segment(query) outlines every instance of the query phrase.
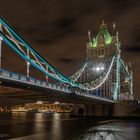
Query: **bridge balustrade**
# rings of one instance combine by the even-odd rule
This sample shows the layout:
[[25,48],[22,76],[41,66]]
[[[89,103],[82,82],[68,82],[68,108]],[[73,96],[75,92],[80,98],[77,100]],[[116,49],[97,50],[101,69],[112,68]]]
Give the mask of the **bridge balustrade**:
[[48,87],[52,88],[53,87],[52,83],[48,83]]
[[35,83],[35,79],[34,79],[30,77],[31,78],[28,78],[30,83],[34,83],[33,84]]
[[40,80],[36,80],[36,84],[39,85],[41,85],[41,81]]
[[76,94],[79,95],[86,97],[95,98],[95,97],[97,98],[98,97],[106,99],[110,99],[106,96],[103,97],[99,90],[92,91],[84,90],[77,88],[65,87],[67,86],[61,85],[56,85],[55,83],[51,83],[44,81],[36,79],[31,77],[27,77],[23,75],[15,73],[2,69],[0,69],[0,77],[11,80],[17,81],[23,83],[29,84],[37,86],[40,86],[46,88],[53,89],[66,92],[68,93],[72,93],[71,92]]
[[47,86],[46,82],[42,81],[42,86]]
[[27,78],[25,76],[21,75],[20,76],[20,80],[24,82],[28,81],[27,80]]
[[1,68],[0,72],[1,76],[10,78],[10,72],[6,71],[3,71]]
[[12,72],[2,69],[0,69],[0,76],[7,79],[7,78],[11,80],[18,81],[23,83],[27,83],[35,85],[44,87],[58,90],[68,92],[70,92],[70,90],[64,86],[60,86],[52,83],[47,83],[49,82],[39,80],[31,77],[27,77],[23,75]]
[[19,80],[19,74],[11,73],[11,78],[17,80]]

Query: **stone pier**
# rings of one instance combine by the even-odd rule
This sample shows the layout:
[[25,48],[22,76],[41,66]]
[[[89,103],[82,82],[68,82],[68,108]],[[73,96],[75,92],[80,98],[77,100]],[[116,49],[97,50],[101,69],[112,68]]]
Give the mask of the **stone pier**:
[[114,105],[112,104],[76,104],[75,103],[74,108],[72,112],[72,115],[77,116],[111,116],[113,115],[113,111]]

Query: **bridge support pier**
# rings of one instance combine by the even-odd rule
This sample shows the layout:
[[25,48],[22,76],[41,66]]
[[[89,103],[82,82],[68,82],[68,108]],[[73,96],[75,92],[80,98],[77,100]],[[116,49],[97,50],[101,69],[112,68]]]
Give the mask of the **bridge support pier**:
[[75,103],[74,108],[72,112],[72,115],[75,116],[85,116],[86,112],[86,109],[84,104],[76,104]]
[[114,106],[111,104],[75,104],[73,111],[72,110],[72,115],[77,116],[112,116],[113,114],[113,110]]

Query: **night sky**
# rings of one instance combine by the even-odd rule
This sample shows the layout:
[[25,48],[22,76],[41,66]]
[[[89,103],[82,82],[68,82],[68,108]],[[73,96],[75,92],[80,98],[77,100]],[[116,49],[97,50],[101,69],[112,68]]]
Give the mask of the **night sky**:
[[[140,1],[138,0],[85,0],[24,0],[0,0],[0,15],[10,24],[14,27],[17,32],[21,34],[26,41],[35,49],[48,61],[60,71],[64,74],[68,76],[72,75],[75,72],[84,64],[85,60],[85,54],[86,44],[88,40],[87,31],[88,33],[89,28],[92,32],[93,37],[97,34],[99,26],[103,19],[108,26],[110,33],[112,32],[112,25],[115,21],[116,27],[119,32],[120,39],[122,47],[122,56],[128,63],[129,61],[132,63],[134,74],[134,92],[136,96],[140,99],[139,87],[140,85],[140,44]],[[7,48],[3,48],[3,67],[7,67],[11,70],[19,72],[25,72],[25,62],[14,53],[14,52]],[[36,74],[36,71],[32,69],[32,74]]]

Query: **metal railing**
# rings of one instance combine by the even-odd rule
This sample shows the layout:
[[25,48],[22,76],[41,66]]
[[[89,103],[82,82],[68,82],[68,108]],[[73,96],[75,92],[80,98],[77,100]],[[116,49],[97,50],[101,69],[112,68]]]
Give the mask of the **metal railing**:
[[79,96],[82,96],[95,99],[101,100],[109,102],[113,102],[112,98],[104,97],[100,94],[101,95],[97,95],[88,91],[81,89],[78,88],[72,89],[69,87],[68,87],[61,85],[61,86],[54,83],[50,83],[45,81],[39,80],[32,77],[28,77],[21,74],[16,73],[9,71],[8,71],[4,69],[0,69],[0,79],[9,80],[15,82],[20,82],[18,83],[34,86],[36,86],[48,89],[51,89],[64,92],[67,93],[73,93]]
[[25,84],[32,85],[45,88],[57,90],[65,92],[70,93],[70,90],[68,88],[58,85],[54,84],[56,83],[51,83],[44,81],[36,79],[32,77],[27,77],[21,74],[16,73],[12,72],[2,69],[0,69],[0,78],[1,78],[14,81],[17,82],[19,82]]

